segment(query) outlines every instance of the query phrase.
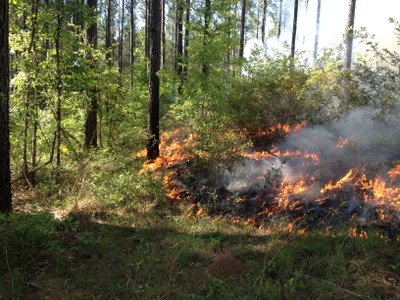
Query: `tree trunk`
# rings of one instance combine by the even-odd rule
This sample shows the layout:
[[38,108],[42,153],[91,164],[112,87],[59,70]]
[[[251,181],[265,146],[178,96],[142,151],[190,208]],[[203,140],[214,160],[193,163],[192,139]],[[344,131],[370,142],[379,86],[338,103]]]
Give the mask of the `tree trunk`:
[[123,51],[124,31],[124,19],[125,11],[124,13],[125,4],[124,0],[122,0],[121,7],[120,27],[119,35],[118,62],[118,67],[119,65],[118,71],[119,69],[119,74],[122,74],[123,70]]
[[185,37],[184,56],[184,67],[183,69],[184,77],[186,80],[188,73],[189,53],[189,48],[190,24],[190,0],[186,0],[186,13],[185,32]]
[[[205,52],[207,47],[210,34],[209,29],[210,31],[211,17],[211,0],[205,0],[205,4],[204,27],[204,37],[203,44],[205,49],[204,50]],[[202,70],[205,77],[206,78],[208,77],[209,69],[207,58],[203,58],[203,61]]]
[[263,43],[265,43],[265,35],[266,25],[267,9],[267,0],[263,0],[263,12],[261,32],[261,38]]
[[317,11],[316,28],[314,44],[314,54],[313,52],[314,58],[314,65],[316,64],[318,56],[318,52],[319,36],[320,21],[321,7],[321,0],[318,0]]
[[106,31],[106,56],[106,60],[109,68],[113,67],[112,66],[112,45],[111,28],[112,8],[112,0],[108,0],[107,12]]
[[280,39],[282,23],[282,13],[283,5],[282,1],[284,0],[279,0],[278,18],[277,31],[277,37],[278,41]]
[[157,72],[160,70],[161,52],[161,0],[149,0],[150,4],[150,15],[148,33],[149,37],[150,59],[149,90],[148,121],[148,131],[147,154],[147,159],[151,160],[156,159],[159,155],[160,134],[159,131],[159,118],[160,96],[160,79]]
[[136,39],[136,35],[135,14],[135,7],[136,5],[135,0],[131,0],[130,9],[130,57],[131,77],[131,89],[133,88],[134,80],[134,67],[135,59]]
[[57,183],[60,183],[61,178],[60,174],[61,170],[61,137],[62,129],[61,125],[62,117],[61,105],[62,91],[62,80],[61,73],[62,75],[61,66],[61,28],[63,19],[64,9],[64,0],[57,0],[57,25],[55,34],[56,60],[56,72],[57,70],[56,79],[57,100],[56,107],[56,122],[57,126],[56,133],[57,136],[56,141],[56,163],[55,178]]
[[11,180],[10,163],[10,150],[9,127],[9,14],[8,1],[0,1],[0,171],[0,212],[5,213],[11,212],[12,208]]
[[166,0],[162,0],[162,38],[162,65],[165,66],[166,62],[166,29],[165,24],[166,26],[165,17],[166,13],[165,8]]
[[150,35],[149,32],[149,25],[150,27],[149,20],[150,22],[149,17],[150,16],[149,7],[150,3],[149,2],[153,0],[145,0],[145,58],[148,59],[150,58],[149,47],[150,49],[149,42]]
[[[90,94],[91,100],[87,108],[86,114],[85,127],[85,144],[86,148],[91,148],[89,147],[97,148],[97,113],[98,109],[97,94],[97,90],[96,86],[90,87]],[[94,22],[87,27],[87,45],[93,49],[93,50],[97,49],[97,0],[88,0],[87,4],[96,17]],[[95,61],[89,50],[89,54],[87,58],[94,69]],[[95,78],[92,82],[96,82]]]
[[344,66],[345,70],[351,70],[352,54],[353,43],[354,31],[354,24],[355,16],[356,4],[356,0],[349,0],[348,6],[349,5],[348,15],[346,29],[345,39],[344,60]]
[[294,8],[293,25],[292,33],[291,50],[291,56],[292,60],[294,58],[296,46],[295,47],[296,41],[297,24],[298,12],[298,8],[299,0],[295,0],[294,4]]
[[176,50],[175,67],[175,71],[177,75],[178,79],[178,93],[181,94],[182,92],[182,74],[183,68],[182,64],[183,54],[183,5],[182,0],[177,0],[176,3],[177,7],[175,8],[177,9],[176,14]]
[[240,39],[239,58],[243,58],[244,50],[245,31],[246,13],[246,0],[243,0],[242,3],[241,22]]

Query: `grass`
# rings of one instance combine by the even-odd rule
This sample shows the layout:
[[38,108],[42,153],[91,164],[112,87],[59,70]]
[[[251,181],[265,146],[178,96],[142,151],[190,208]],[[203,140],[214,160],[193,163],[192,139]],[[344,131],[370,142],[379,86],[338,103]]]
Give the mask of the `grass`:
[[[84,164],[76,167],[75,175],[55,193],[45,193],[43,189],[16,193],[15,212],[12,216],[0,216],[0,299],[400,299],[400,259],[399,242],[387,241],[370,235],[368,239],[349,237],[345,231],[334,238],[316,232],[300,235],[283,232],[264,233],[247,226],[231,224],[223,219],[216,221],[206,217],[194,218],[186,216],[186,204],[180,203],[174,206],[165,204],[161,187],[161,177],[152,175],[138,175],[139,164],[127,162],[123,157],[111,158],[104,154],[98,154],[97,164]],[[240,276],[229,278],[208,278],[203,271],[222,253],[229,253],[246,266],[246,271]]]

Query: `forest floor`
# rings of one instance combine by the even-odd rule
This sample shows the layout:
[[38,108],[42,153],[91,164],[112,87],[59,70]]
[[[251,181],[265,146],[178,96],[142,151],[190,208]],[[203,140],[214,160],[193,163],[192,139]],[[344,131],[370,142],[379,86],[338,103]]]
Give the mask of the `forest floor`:
[[162,178],[155,175],[137,175],[141,165],[134,162],[126,163],[126,158],[110,158],[106,154],[94,165],[80,164],[57,194],[48,187],[33,191],[15,190],[14,195],[14,212],[12,216],[0,218],[0,244],[2,253],[0,261],[0,299],[400,299],[400,259],[399,242],[375,237],[362,238],[349,236],[346,231],[335,236],[328,236],[318,232],[299,234],[280,231],[267,233],[242,224],[235,224],[223,218],[215,219],[202,215],[195,217],[187,215],[191,204],[182,202],[166,204],[162,188]]

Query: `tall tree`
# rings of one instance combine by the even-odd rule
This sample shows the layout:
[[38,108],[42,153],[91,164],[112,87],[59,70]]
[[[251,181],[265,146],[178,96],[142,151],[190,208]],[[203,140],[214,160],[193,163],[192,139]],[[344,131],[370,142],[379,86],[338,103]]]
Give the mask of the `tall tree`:
[[278,15],[277,33],[277,37],[278,41],[280,39],[282,24],[283,5],[283,0],[279,0]]
[[265,43],[265,35],[266,25],[267,9],[267,0],[263,0],[263,12],[261,28],[261,38],[263,43]]
[[165,19],[166,15],[166,0],[162,0],[162,15],[161,13],[162,21],[162,65],[165,66],[166,62],[166,23]]
[[106,51],[106,60],[109,68],[113,67],[112,66],[112,52],[111,54],[112,48],[112,35],[111,31],[112,13],[112,0],[108,0],[107,3],[108,3],[107,7],[107,11],[106,30],[106,39],[105,43]]
[[156,159],[159,155],[160,134],[159,131],[159,118],[160,96],[160,80],[158,73],[160,69],[161,53],[161,0],[148,0],[150,5],[149,10],[149,27],[147,31],[148,35],[150,60],[149,89],[148,121],[148,127],[147,158],[150,160]]
[[122,74],[123,70],[123,51],[124,33],[124,22],[125,10],[124,12],[125,6],[125,1],[123,0],[121,0],[120,22],[119,37],[118,57],[118,69],[120,74]]
[[175,67],[175,71],[178,77],[178,90],[180,94],[182,91],[182,83],[183,59],[183,11],[184,9],[183,4],[183,0],[176,0],[176,50]]
[[239,57],[242,58],[243,58],[244,50],[245,30],[246,18],[246,6],[247,2],[246,0],[242,0],[242,4],[241,21],[240,40],[239,53]]
[[[204,20],[204,33],[203,42],[204,48],[206,48],[209,42],[211,21],[212,8],[211,5],[211,0],[205,0]],[[202,70],[204,75],[206,79],[207,78],[209,71],[209,66],[206,58],[203,58]]]
[[354,24],[355,16],[356,4],[356,0],[349,0],[348,5],[349,5],[347,21],[345,36],[344,55],[344,67],[346,70],[350,70],[351,66],[352,56],[353,43],[354,33]]
[[62,118],[62,98],[63,84],[62,80],[61,59],[61,31],[64,13],[64,0],[56,0],[57,16],[57,25],[55,33],[55,45],[56,49],[55,53],[56,65],[56,89],[57,93],[56,112],[56,124],[57,122],[56,131],[56,161],[55,178],[57,183],[60,183],[61,176],[61,142],[62,124],[61,126]]
[[186,78],[188,73],[189,53],[189,48],[190,24],[190,0],[186,0],[186,14],[185,31],[184,56],[185,60],[184,64],[184,68],[183,70],[185,78]]
[[296,46],[295,47],[296,41],[297,26],[298,12],[299,0],[295,0],[294,2],[294,6],[293,25],[292,33],[291,48],[291,57],[294,58]]
[[[90,96],[91,100],[87,108],[86,114],[85,127],[85,144],[86,148],[92,147],[97,149],[97,115],[98,107],[97,94],[97,90],[96,86],[90,87]],[[87,43],[92,49],[89,50],[88,60],[91,65],[95,63],[93,56],[91,52],[97,48],[97,0],[87,0],[87,3],[92,13],[93,17],[87,29]],[[95,84],[96,80],[93,80],[93,84]]]
[[9,17],[8,0],[0,1],[0,171],[0,212],[6,213],[11,212],[12,206],[11,181],[10,164],[10,150],[9,127]]
[[130,7],[130,55],[131,75],[131,88],[133,87],[134,77],[134,67],[135,59],[136,39],[136,35],[135,14],[135,8],[136,4],[135,0],[131,0]]
[[319,36],[320,21],[321,9],[321,0],[318,0],[317,9],[316,28],[314,43],[314,50],[313,54],[314,58],[314,65],[316,64],[318,56],[318,52]]

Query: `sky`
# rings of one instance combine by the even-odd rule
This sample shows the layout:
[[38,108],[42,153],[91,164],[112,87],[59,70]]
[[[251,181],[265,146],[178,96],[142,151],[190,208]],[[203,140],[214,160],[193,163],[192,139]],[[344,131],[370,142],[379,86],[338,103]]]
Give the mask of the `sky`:
[[[388,22],[388,18],[394,18],[400,21],[400,0],[357,0],[355,19],[355,29],[358,30],[364,26],[369,34],[374,34],[380,45],[394,49],[396,46],[396,42],[394,34],[394,26]],[[321,13],[321,18],[319,34],[319,53],[323,48],[339,46],[343,39],[343,35],[347,20],[348,8],[348,0],[322,0]],[[314,46],[314,40],[316,24],[317,0],[309,0],[309,6],[307,12],[305,8],[305,1],[300,1],[299,15],[298,20],[297,49],[305,50],[312,53]],[[292,16],[289,17],[286,28],[284,28],[281,40],[278,42],[272,38],[266,43],[273,47],[283,44],[282,41],[286,41],[290,44],[292,28]],[[356,41],[354,42],[354,51],[361,53],[365,51],[365,47]],[[286,4],[288,10],[293,10],[293,0],[283,0]]]

